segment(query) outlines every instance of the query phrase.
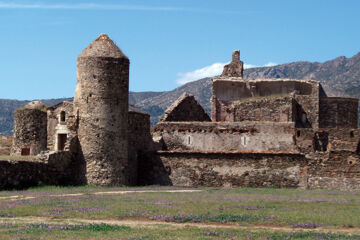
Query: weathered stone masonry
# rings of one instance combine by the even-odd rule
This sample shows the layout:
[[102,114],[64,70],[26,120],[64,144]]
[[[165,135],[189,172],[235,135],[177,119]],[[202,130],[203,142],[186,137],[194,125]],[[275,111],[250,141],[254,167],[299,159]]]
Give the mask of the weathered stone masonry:
[[47,133],[46,129],[47,127],[47,121],[46,106],[40,102],[36,101],[28,104],[24,107],[16,110],[14,114],[14,133],[13,144],[11,154],[16,155],[37,155],[42,151],[46,151],[47,141],[46,143]]
[[86,166],[86,178],[88,184],[103,185],[116,185],[127,184],[126,173],[126,167],[128,163],[128,139],[127,135],[128,113],[129,64],[129,60],[113,42],[105,35],[101,35],[78,56],[77,67],[77,74],[78,80],[74,100],[74,110],[78,116],[79,120],[78,135],[80,147]]
[[[153,133],[162,148],[149,162],[144,161],[141,172],[145,181],[158,184],[222,186],[267,186],[272,185],[284,187],[360,189],[360,158],[359,131],[357,127],[357,118],[358,100],[346,98],[328,98],[318,82],[309,80],[279,79],[244,79],[237,73],[233,75],[224,73],[219,77],[213,79],[212,100],[212,123],[198,122],[159,122],[154,128]],[[234,60],[223,72],[240,72],[242,64]]]
[[41,181],[50,184],[142,185],[153,184],[191,186],[269,186],[315,188],[360,189],[360,132],[357,126],[358,99],[344,98],[328,98],[318,82],[311,80],[277,79],[243,79],[243,62],[239,60],[240,52],[234,51],[232,62],[225,66],[221,76],[213,79],[212,99],[212,120],[208,116],[192,95],[184,94],[167,109],[158,124],[150,131],[149,115],[128,104],[129,60],[106,35],[101,35],[78,56],[78,79],[74,102],[64,102],[46,109],[43,104],[36,102],[16,112],[13,155],[29,154],[36,155],[31,161],[0,161],[0,168],[5,174],[0,177],[0,189],[15,186],[27,186]]

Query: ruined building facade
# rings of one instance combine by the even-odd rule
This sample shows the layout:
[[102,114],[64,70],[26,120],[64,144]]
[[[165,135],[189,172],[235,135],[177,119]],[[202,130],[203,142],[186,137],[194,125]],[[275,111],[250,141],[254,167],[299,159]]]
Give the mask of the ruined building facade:
[[[327,97],[318,81],[287,79],[243,79],[242,74],[243,63],[239,59],[239,52],[235,50],[232,62],[225,66],[222,75],[213,79],[212,96],[212,122],[178,121],[174,118],[170,121],[159,122],[154,128],[153,133],[162,148],[151,160],[145,161],[141,172],[145,174],[144,181],[159,184],[221,186],[270,186],[316,188],[360,189],[359,132],[357,127],[358,111],[358,99]],[[190,106],[178,106],[178,108],[186,108]]]
[[6,176],[0,176],[0,188],[40,180],[49,184],[141,185],[153,184],[191,186],[269,186],[315,188],[360,189],[360,155],[358,121],[358,99],[328,97],[317,81],[288,79],[243,79],[243,63],[238,50],[233,53],[232,62],[225,66],[221,76],[214,78],[211,98],[212,110],[211,119],[192,95],[185,93],[166,110],[159,123],[150,131],[149,115],[128,104],[129,60],[115,44],[105,35],[101,35],[78,56],[78,79],[74,102],[64,102],[46,109],[39,103],[34,103],[15,112],[15,123],[13,155],[37,155],[36,162],[0,162],[0,169],[6,172]]

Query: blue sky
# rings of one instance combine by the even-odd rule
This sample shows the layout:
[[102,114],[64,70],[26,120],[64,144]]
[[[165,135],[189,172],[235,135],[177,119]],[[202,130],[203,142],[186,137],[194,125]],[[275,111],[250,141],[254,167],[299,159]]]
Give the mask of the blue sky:
[[286,63],[296,61],[325,61],[340,56],[351,57],[360,51],[360,0],[213,0],[136,0],[100,1],[92,0],[72,1],[68,0],[8,1],[0,1],[0,98],[21,99],[37,99],[67,97],[73,96],[76,82],[76,56],[101,33],[107,33],[130,59],[130,91],[158,91],[171,90],[183,83],[207,76],[218,74],[224,64],[228,62],[234,49],[240,49],[242,59],[248,67]]

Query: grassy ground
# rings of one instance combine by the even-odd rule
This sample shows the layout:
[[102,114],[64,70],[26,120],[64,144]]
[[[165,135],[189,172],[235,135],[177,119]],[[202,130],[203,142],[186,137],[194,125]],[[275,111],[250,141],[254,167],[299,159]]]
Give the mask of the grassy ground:
[[[166,187],[119,188],[106,188],[86,186],[61,188],[53,187],[32,188],[26,191],[0,191],[0,239],[39,239],[39,235],[45,239],[203,239],[360,239],[360,191],[349,192],[330,190],[310,190],[266,188],[200,188],[188,190],[201,190],[196,192],[180,192],[186,188]],[[38,216],[42,221],[28,223],[25,219],[30,219]],[[86,223],[76,221],[81,219],[89,221]],[[181,190],[177,192],[165,192],[169,190]]]

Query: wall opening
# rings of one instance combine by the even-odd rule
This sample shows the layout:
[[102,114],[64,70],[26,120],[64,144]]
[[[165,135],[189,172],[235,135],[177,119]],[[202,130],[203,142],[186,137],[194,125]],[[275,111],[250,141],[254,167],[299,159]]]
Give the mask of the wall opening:
[[350,131],[350,137],[353,138],[354,138],[354,132],[352,131]]
[[30,155],[30,147],[23,147],[21,150],[21,154],[22,156],[26,156]]
[[63,151],[65,148],[65,144],[67,140],[67,134],[58,134],[58,151]]
[[327,151],[328,141],[328,133],[324,132],[316,132],[314,138],[314,150],[317,151],[323,152]]
[[66,115],[65,111],[61,111],[60,116],[60,120],[61,122],[65,122],[66,120]]

